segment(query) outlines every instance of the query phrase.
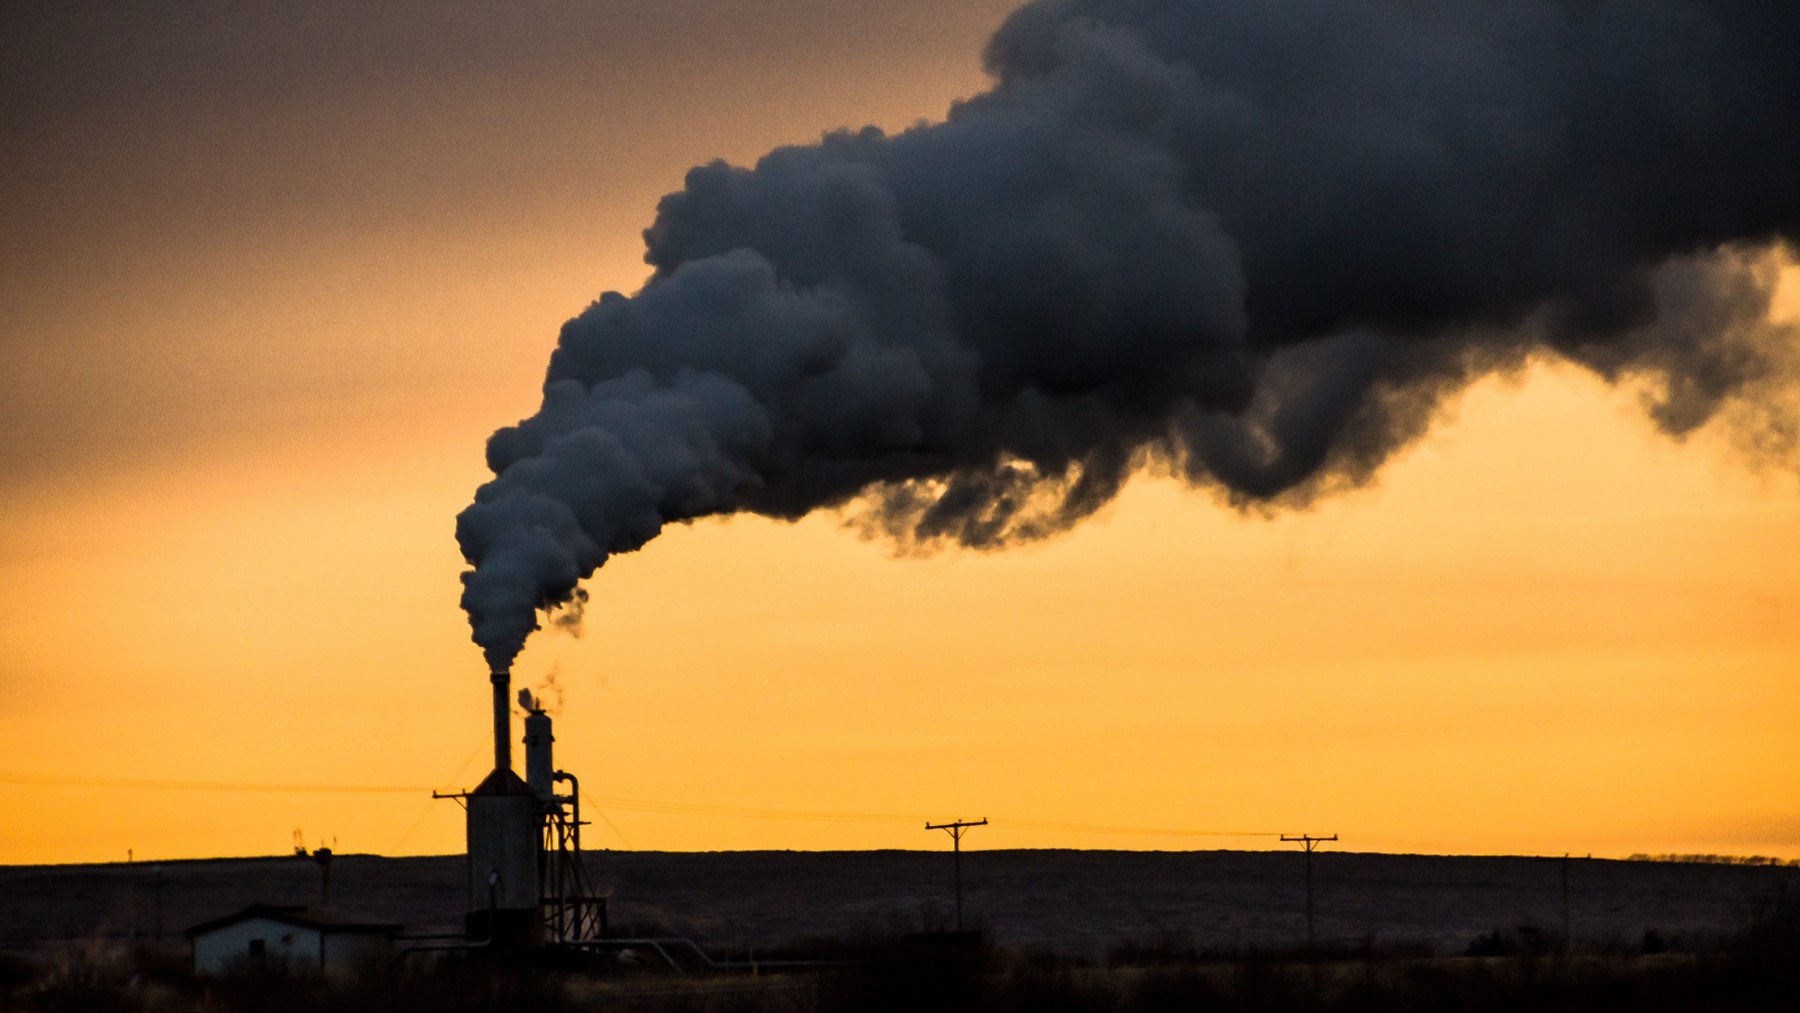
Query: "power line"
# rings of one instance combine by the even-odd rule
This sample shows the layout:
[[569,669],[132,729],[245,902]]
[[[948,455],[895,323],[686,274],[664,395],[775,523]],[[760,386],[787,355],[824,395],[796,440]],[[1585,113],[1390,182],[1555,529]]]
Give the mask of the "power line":
[[[619,810],[655,813],[669,815],[705,816],[801,821],[885,823],[912,823],[929,817],[920,814],[791,809],[658,801],[603,795],[587,795],[591,803]],[[1086,833],[1133,836],[1207,837],[1280,837],[1278,832],[1264,831],[1180,829],[1073,823],[993,816],[989,821],[997,828],[1023,832],[1058,833]]]
[[625,846],[627,850],[632,850],[633,846],[623,833],[588,792],[581,790],[580,795],[587,800],[591,809],[612,831]]
[[[442,785],[369,785],[201,781],[160,779],[87,777],[0,773],[0,784],[70,788],[307,794],[416,794],[437,791]],[[583,793],[593,808],[683,816],[814,822],[905,824],[928,820],[929,814],[800,809],[667,801]],[[994,816],[990,822],[998,829],[1029,833],[1077,833],[1124,836],[1179,837],[1278,837],[1273,831],[1216,830],[1079,823]]]
[[589,800],[616,810],[648,812],[670,815],[712,816],[802,821],[887,823],[910,823],[926,817],[914,814],[876,813],[844,811],[804,810],[656,801],[594,794]]
[[1279,837],[1275,831],[1205,830],[1158,828],[1075,823],[994,817],[992,823],[996,828],[1032,832],[1087,833],[1119,835],[1186,837]]
[[[415,820],[388,851],[390,854],[398,852],[400,848],[423,823],[435,807],[436,798],[434,796],[426,805]],[[487,745],[485,735],[476,742],[468,755],[449,779],[449,783],[454,783],[461,778],[463,772],[475,758]]]
[[426,793],[434,790],[433,786],[406,785],[287,784],[244,782],[183,781],[177,780],[0,774],[0,784],[58,787],[140,789],[199,791],[285,793],[394,794]]

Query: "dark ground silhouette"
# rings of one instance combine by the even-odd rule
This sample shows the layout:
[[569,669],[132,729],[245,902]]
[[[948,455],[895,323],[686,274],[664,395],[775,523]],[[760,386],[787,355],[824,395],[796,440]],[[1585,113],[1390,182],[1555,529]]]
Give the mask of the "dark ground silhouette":
[[[1304,940],[1304,860],[1292,852],[1134,852],[1025,850],[964,852],[966,918],[1006,948],[1092,961],[1124,947],[1221,953],[1291,948]],[[600,890],[610,895],[612,925],[686,935],[723,951],[787,947],[809,940],[948,928],[952,917],[952,862],[948,852],[875,851],[867,852],[589,852],[588,863]],[[1320,946],[1463,954],[1482,940],[1505,949],[1523,937],[1544,948],[1560,939],[1563,922],[1561,859],[1354,854],[1321,850],[1315,857],[1316,921]],[[86,939],[140,940],[156,934],[159,903],[163,939],[179,942],[181,929],[254,902],[317,904],[320,871],[310,860],[286,856],[129,864],[0,867],[0,949],[27,952]],[[1636,949],[1652,932],[1669,950],[1704,948],[1741,929],[1759,904],[1783,889],[1800,896],[1800,868],[1575,859],[1569,860],[1568,925],[1578,951]],[[464,907],[463,856],[392,858],[341,854],[332,865],[332,898],[336,907],[401,920],[411,932],[459,928]]]

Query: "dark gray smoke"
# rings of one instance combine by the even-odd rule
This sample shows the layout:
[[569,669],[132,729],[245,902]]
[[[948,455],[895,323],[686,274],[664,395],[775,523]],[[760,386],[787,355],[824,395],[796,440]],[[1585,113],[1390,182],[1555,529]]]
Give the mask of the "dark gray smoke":
[[[491,666],[506,669],[546,610],[576,601],[577,584],[613,554],[642,546],[670,522],[741,510],[785,518],[855,503],[862,526],[910,546],[994,547],[1064,531],[1113,497],[1136,467],[1164,466],[1241,504],[1293,504],[1367,479],[1394,449],[1423,431],[1439,398],[1482,373],[1553,351],[1612,377],[1646,380],[1657,420],[1677,434],[1791,381],[1793,336],[1768,326],[1771,248],[1800,236],[1800,10],[1791,0],[1038,0],[1014,14],[987,46],[993,89],[953,108],[946,122],[890,135],[868,128],[769,153],[751,170],[717,162],[694,169],[645,233],[653,278],[633,297],[609,292],[562,328],[537,415],[493,434],[486,457],[495,475],[458,519],[457,537],[470,564],[462,601]],[[1764,409],[1759,439],[1792,447],[1792,415]]]

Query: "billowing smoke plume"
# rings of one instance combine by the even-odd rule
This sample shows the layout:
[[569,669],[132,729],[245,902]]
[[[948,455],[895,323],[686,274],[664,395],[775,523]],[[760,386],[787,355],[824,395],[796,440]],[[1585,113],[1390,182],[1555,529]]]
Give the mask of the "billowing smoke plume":
[[863,526],[906,545],[992,547],[1062,532],[1107,502],[1136,467],[1162,466],[1242,504],[1298,502],[1366,479],[1396,447],[1422,432],[1438,399],[1479,374],[1549,352],[1647,384],[1659,422],[1682,433],[1735,404],[1763,405],[1763,440],[1793,444],[1792,418],[1755,399],[1792,379],[1792,335],[1769,327],[1770,251],[1800,235],[1800,3],[1779,0],[1038,0],[1014,14],[987,47],[992,90],[954,107],[946,122],[890,135],[868,128],[769,153],[752,170],[716,163],[693,169],[645,234],[653,277],[636,296],[608,293],[563,327],[537,414],[492,436],[486,458],[495,475],[457,520],[473,636],[497,671],[507,668],[545,609],[578,602],[577,583],[615,553],[638,548],[671,522],[738,510],[788,518],[853,503]]

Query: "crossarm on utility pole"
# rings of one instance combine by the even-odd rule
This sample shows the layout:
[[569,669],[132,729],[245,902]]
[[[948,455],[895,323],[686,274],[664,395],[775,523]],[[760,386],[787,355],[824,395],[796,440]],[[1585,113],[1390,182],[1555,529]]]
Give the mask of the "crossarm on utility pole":
[[978,821],[963,821],[959,820],[943,824],[925,824],[925,830],[943,830],[949,833],[953,840],[955,891],[955,923],[957,932],[963,932],[962,897],[962,884],[960,872],[960,841],[963,834],[969,828],[987,825],[988,821],[985,817]]
[[1313,888],[1312,855],[1318,843],[1338,841],[1338,834],[1327,836],[1314,836],[1306,834],[1294,835],[1281,835],[1281,842],[1302,843],[1306,854],[1306,927],[1307,949],[1309,961],[1315,960]]

